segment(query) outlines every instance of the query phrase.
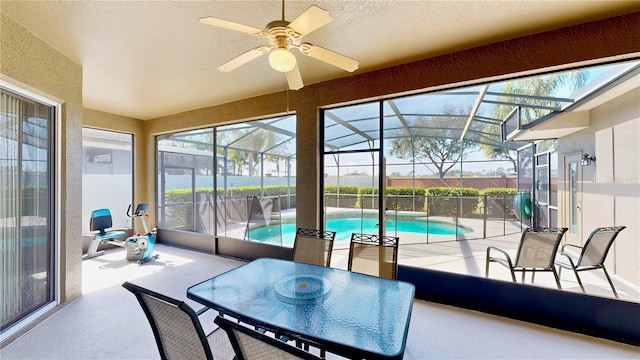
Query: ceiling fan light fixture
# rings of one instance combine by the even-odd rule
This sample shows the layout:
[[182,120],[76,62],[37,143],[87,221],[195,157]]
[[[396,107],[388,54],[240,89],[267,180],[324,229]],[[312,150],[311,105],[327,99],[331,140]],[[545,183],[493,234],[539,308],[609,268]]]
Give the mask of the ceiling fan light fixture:
[[296,58],[291,52],[284,48],[275,48],[269,55],[269,63],[272,68],[277,71],[285,73],[291,71],[295,67],[296,63]]

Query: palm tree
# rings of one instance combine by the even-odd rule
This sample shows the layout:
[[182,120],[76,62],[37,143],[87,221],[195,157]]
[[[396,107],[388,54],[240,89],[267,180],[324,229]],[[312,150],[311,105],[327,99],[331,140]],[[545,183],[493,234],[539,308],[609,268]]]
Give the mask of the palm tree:
[[[561,89],[566,88],[573,92],[583,86],[587,81],[590,74],[586,71],[579,70],[558,74],[539,76],[505,82],[500,90],[503,95],[498,97],[496,101],[506,103],[494,106],[492,117],[496,119],[505,119],[514,109],[513,103],[528,105],[521,108],[520,116],[523,123],[529,123],[551,112],[548,107],[561,107],[562,102],[548,98],[558,94]],[[516,152],[508,147],[504,147],[486,144],[480,146],[489,158],[495,160],[504,159],[509,160],[516,170]],[[490,124],[485,127],[485,131],[496,134],[500,133],[500,127],[496,124]]]

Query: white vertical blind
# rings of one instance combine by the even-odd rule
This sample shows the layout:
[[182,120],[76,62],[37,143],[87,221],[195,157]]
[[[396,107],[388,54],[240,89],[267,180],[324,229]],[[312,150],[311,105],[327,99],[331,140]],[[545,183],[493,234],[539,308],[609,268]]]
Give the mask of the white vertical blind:
[[22,299],[20,279],[21,259],[20,253],[19,224],[19,177],[19,171],[18,162],[19,148],[18,144],[20,123],[20,100],[3,92],[0,104],[0,196],[0,239],[2,239],[0,257],[0,289],[2,297],[2,326],[20,314]]
[[0,107],[0,293],[1,297],[0,318],[3,332],[9,327],[53,299],[52,271],[51,210],[51,155],[52,114],[51,107],[22,97],[2,89]]

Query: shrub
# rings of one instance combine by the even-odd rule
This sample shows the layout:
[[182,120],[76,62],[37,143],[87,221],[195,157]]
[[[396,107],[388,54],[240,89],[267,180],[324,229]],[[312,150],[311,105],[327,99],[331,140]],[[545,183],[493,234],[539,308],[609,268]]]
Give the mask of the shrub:
[[[482,206],[486,208],[487,217],[496,218],[505,218],[503,217],[511,218],[515,217],[513,205],[514,197],[518,190],[514,188],[489,188],[481,190],[481,194],[487,197],[483,197]],[[487,203],[484,204],[485,198]]]
[[[174,226],[178,226],[183,224],[189,226],[193,221],[193,215],[191,206],[176,206],[166,210],[166,221]],[[192,200],[192,193],[191,189],[174,189],[165,191],[164,197],[167,204],[190,203]],[[228,195],[237,198],[260,195],[260,186],[240,186],[238,187],[232,187],[228,188]],[[287,195],[287,186],[281,185],[264,186],[265,196],[282,196]],[[290,200],[285,197],[280,197],[280,208],[284,210],[290,207],[295,208],[295,187],[291,188],[293,197]],[[200,201],[201,198],[200,194],[213,194],[213,188],[208,188],[205,187],[196,189],[196,201]],[[222,193],[222,189],[218,187],[217,192]],[[168,226],[168,224],[163,224],[163,226]]]
[[[358,194],[358,188],[357,186],[349,185],[339,185],[340,194]],[[327,194],[337,194],[338,192],[338,185],[325,185],[324,189],[324,193]]]
[[[338,190],[338,185],[325,185],[324,189],[325,195],[325,206],[334,207],[352,208],[356,207],[357,201],[358,187],[351,185],[340,185]],[[339,195],[337,194],[339,189]]]
[[426,195],[426,191],[424,188],[400,187],[387,187],[387,197],[386,202],[388,210],[409,211],[420,211],[424,208]]
[[[473,188],[434,187],[426,188],[427,192],[427,210],[430,216],[443,216],[454,217],[458,215],[458,205],[460,205],[460,217],[471,217],[477,209],[480,202],[480,190]],[[460,204],[457,203],[459,198]]]
[[379,191],[378,187],[367,186],[363,186],[358,189],[358,199],[355,207],[359,208],[370,209],[378,209],[378,197]]
[[[387,209],[391,210],[406,211],[420,211],[424,208],[424,204],[426,192],[424,188],[416,188],[415,190],[411,187],[386,187],[386,194],[387,198],[386,201]],[[368,209],[378,209],[378,197],[379,191],[378,187],[364,186],[358,189],[359,197],[356,207],[362,207]]]

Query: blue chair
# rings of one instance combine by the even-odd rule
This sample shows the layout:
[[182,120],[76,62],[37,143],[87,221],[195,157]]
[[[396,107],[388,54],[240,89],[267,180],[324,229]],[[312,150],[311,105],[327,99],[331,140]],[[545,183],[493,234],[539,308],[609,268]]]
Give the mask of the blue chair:
[[118,246],[123,246],[124,240],[120,239],[127,236],[126,231],[116,230],[107,230],[113,226],[112,217],[109,209],[106,209],[97,209],[92,211],[90,221],[90,230],[94,237],[90,244],[86,255],[83,256],[83,259],[99,256],[104,254],[104,250],[98,250],[99,246],[104,243],[109,243]]

